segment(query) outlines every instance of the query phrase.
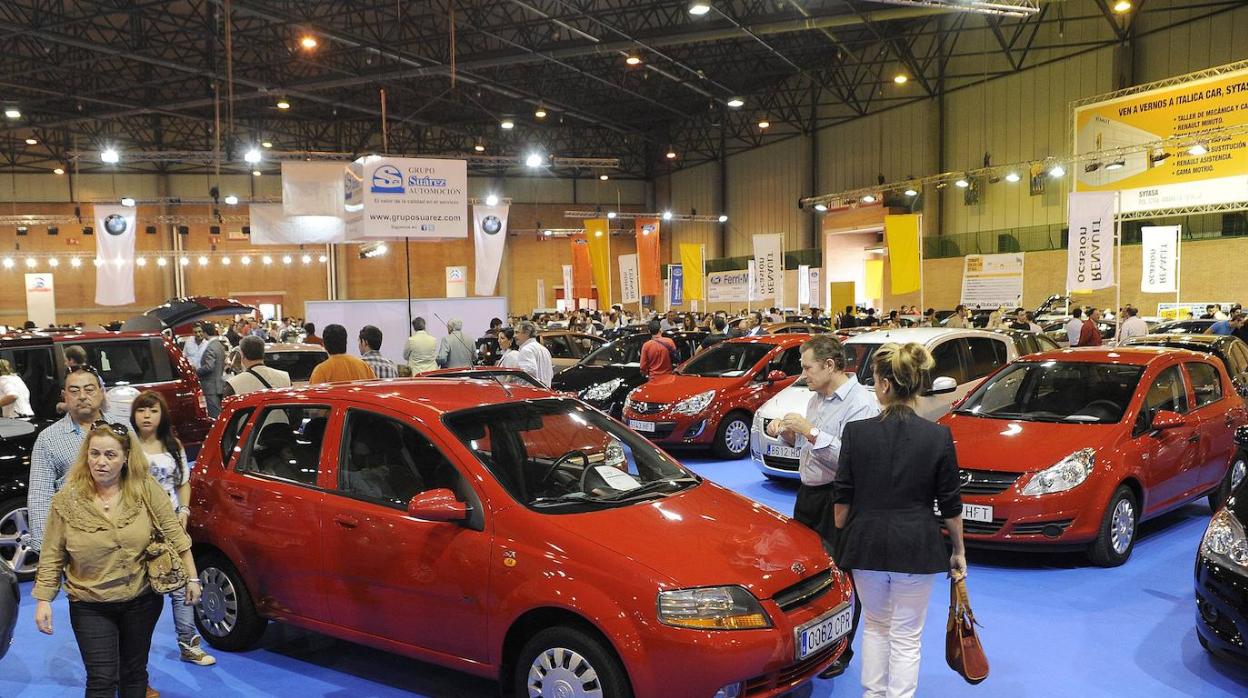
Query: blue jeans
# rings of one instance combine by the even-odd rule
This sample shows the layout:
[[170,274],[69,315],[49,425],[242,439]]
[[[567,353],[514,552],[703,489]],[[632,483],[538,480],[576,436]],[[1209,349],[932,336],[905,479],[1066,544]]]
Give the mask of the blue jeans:
[[188,644],[198,634],[194,622],[194,613],[193,608],[185,603],[186,586],[168,594],[178,642]]
[[85,697],[90,698],[145,698],[148,681],[147,664],[153,632],[161,611],[162,603],[160,596],[149,591],[129,601],[104,603],[70,601],[70,620],[86,671]]

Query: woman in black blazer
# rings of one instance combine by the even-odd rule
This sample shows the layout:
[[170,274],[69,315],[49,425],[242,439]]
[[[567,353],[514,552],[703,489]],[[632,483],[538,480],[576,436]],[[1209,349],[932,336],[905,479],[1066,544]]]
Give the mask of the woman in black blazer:
[[[865,698],[907,698],[916,692],[920,658],[920,640],[933,584],[942,573],[961,578],[966,574],[958,466],[949,428],[919,418],[912,409],[935,361],[923,345],[888,343],[876,351],[873,361],[876,394],[884,410],[880,416],[848,423],[843,432],[838,475],[834,484],[835,522],[842,531],[838,566],[851,570],[863,612],[862,677]],[[940,529],[941,521],[932,513],[935,502],[953,543],[953,554],[949,557]]]

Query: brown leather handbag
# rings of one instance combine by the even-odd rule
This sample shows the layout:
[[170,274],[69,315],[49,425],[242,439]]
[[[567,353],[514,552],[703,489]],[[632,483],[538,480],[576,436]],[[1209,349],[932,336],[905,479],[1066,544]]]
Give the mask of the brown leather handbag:
[[970,607],[965,578],[951,580],[950,592],[951,596],[946,635],[946,659],[949,666],[971,684],[978,684],[985,680],[989,673],[989,664],[975,629],[977,623]]
[[153,591],[159,594],[167,594],[187,586],[189,578],[179,555],[165,538],[158,524],[150,503],[145,496],[144,501],[152,526],[152,538],[145,550],[142,561],[148,576],[149,582]]

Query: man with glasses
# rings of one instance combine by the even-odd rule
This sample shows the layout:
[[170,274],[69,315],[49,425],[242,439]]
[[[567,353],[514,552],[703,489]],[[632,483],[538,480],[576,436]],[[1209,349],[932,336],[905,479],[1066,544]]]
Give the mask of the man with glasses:
[[102,411],[105,395],[103,382],[97,371],[84,363],[65,375],[62,400],[66,407],[65,416],[42,431],[35,440],[31,454],[28,495],[28,507],[31,549],[38,552],[42,545],[45,526],[52,497],[61,487],[70,468],[77,456],[85,435],[97,420],[124,424],[128,421]]

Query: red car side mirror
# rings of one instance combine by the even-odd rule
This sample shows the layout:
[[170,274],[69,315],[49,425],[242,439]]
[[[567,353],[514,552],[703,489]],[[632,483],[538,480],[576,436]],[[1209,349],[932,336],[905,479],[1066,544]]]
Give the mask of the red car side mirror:
[[787,374],[780,370],[776,369],[767,373],[765,380],[772,383],[784,380],[789,377]]
[[466,519],[468,515],[466,504],[457,500],[454,493],[449,489],[433,489],[416,495],[410,500],[407,510],[407,514],[414,518],[431,521],[461,521]]
[[1154,416],[1150,427],[1155,430],[1164,430],[1181,427],[1187,424],[1187,420],[1184,416],[1172,411],[1164,410],[1159,410]]

